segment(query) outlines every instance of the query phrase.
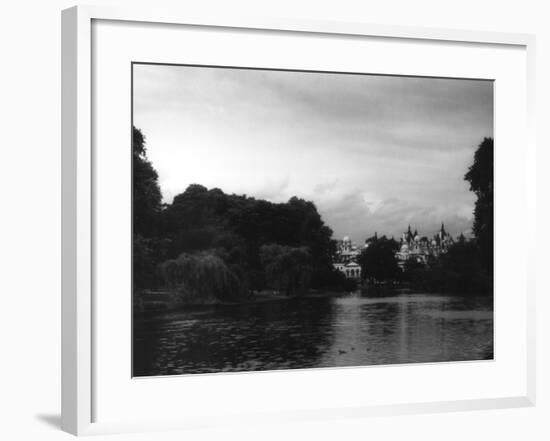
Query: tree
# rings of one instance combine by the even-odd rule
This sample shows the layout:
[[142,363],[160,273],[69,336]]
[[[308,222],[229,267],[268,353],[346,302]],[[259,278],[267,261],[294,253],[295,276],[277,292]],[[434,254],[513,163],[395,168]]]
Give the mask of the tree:
[[133,249],[132,253],[133,259],[133,284],[136,289],[151,287],[159,283],[156,269],[159,262],[166,258],[166,251],[168,247],[167,240],[159,237],[161,230],[159,226],[162,197],[158,183],[158,175],[147,158],[146,152],[145,138],[140,130],[133,126],[132,135],[132,188],[133,196],[132,200],[133,206]]
[[182,253],[175,259],[167,260],[161,264],[161,270],[166,286],[180,295],[183,300],[191,300],[197,303],[210,303],[217,300],[235,300],[245,294],[245,289],[242,282],[238,277],[219,256],[212,252],[203,252],[195,254]]
[[158,263],[166,259],[169,242],[167,239],[157,238],[146,238],[138,234],[134,234],[132,252],[132,271],[134,288],[138,289],[151,288],[159,285],[162,281],[160,275],[157,270]]
[[133,127],[132,138],[133,196],[133,232],[144,237],[151,237],[158,233],[158,219],[161,208],[162,195],[158,183],[158,174],[149,161],[146,154],[146,149],[145,138],[139,129]]
[[474,160],[464,178],[470,183],[470,190],[476,194],[477,198],[474,211],[474,220],[473,231],[480,251],[482,266],[491,273],[493,270],[493,236],[494,232],[493,225],[493,170],[494,144],[492,138],[485,138],[482,142],[475,153]]
[[425,265],[419,262],[414,257],[409,257],[405,262],[403,269],[403,273],[402,278],[406,281],[410,281],[414,279],[418,273],[425,269]]
[[400,271],[395,254],[399,247],[396,241],[383,236],[380,238],[372,238],[367,248],[363,250],[359,257],[358,261],[361,266],[362,279],[371,279],[377,282],[389,281],[394,280],[399,276]]
[[226,194],[220,189],[209,189],[197,184],[192,184],[182,193],[177,195],[171,204],[164,209],[162,215],[165,234],[170,238],[172,246],[171,255],[176,256],[183,252],[195,252],[216,248],[234,248],[237,244],[242,258],[240,264],[243,271],[247,274],[252,290],[262,289],[265,283],[263,275],[264,270],[260,257],[260,249],[262,245],[273,244],[290,247],[307,249],[310,255],[311,285],[317,288],[325,288],[324,282],[331,277],[334,243],[331,230],[325,224],[313,203],[293,196],[287,203],[275,203],[242,195]]
[[303,247],[295,247],[283,246],[276,244],[270,244],[261,246],[260,255],[261,261],[265,270],[267,281],[275,288],[289,296],[304,292],[309,285],[311,270],[311,256],[308,250]]
[[459,241],[451,246],[445,254],[441,258],[441,266],[447,276],[445,291],[463,295],[486,295],[492,293],[492,275],[483,269],[483,265],[477,244],[471,241]]
[[404,279],[416,289],[428,292],[449,293],[464,296],[492,295],[492,283],[490,274],[482,267],[478,245],[473,241],[464,240],[458,241],[449,247],[446,253],[441,255],[427,266],[415,267],[411,264],[410,268],[405,265]]

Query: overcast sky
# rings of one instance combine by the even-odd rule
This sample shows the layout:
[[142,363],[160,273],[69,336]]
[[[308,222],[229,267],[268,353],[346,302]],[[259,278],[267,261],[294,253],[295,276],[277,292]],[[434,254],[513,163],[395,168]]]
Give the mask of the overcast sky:
[[134,65],[134,123],[146,136],[148,156],[159,174],[159,181],[165,202],[170,202],[191,183],[199,183],[209,188],[217,187],[228,193],[244,194],[277,202],[287,201],[293,195],[314,201],[325,222],[333,229],[335,239],[348,235],[358,243],[374,233],[399,236],[409,223],[424,235],[433,235],[443,221],[453,235],[471,230],[475,198],[463,177],[472,161],[475,150],[484,137],[493,137],[493,83],[485,81],[249,70],[155,65]]

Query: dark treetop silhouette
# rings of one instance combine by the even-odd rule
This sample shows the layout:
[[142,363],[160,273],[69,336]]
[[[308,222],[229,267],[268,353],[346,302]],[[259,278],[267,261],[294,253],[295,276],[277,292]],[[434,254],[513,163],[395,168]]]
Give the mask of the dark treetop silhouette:
[[[134,160],[134,234],[133,239],[134,289],[152,288],[168,285],[186,285],[185,290],[198,291],[199,280],[184,280],[183,268],[192,268],[196,278],[206,270],[221,274],[226,288],[233,286],[232,293],[223,294],[224,299],[236,299],[267,287],[282,288],[289,296],[303,293],[309,288],[349,289],[351,282],[332,267],[331,258],[335,248],[331,229],[325,225],[313,203],[293,196],[287,203],[274,203],[241,195],[229,195],[216,188],[210,190],[195,183],[174,198],[172,203],[161,207],[157,174],[147,160],[144,137],[138,129],[134,128],[133,156]],[[215,289],[219,296],[221,290]]]

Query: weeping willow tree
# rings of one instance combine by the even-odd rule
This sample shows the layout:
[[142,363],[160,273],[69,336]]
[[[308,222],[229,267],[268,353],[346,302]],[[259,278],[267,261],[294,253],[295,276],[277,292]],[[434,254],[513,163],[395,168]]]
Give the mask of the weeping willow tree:
[[221,258],[212,252],[204,251],[196,254],[182,253],[177,258],[165,261],[160,267],[162,276],[168,288],[179,295],[182,299],[200,303],[211,303],[217,301],[227,301],[234,300],[242,296],[245,291],[244,284],[233,270],[232,271]]
[[311,265],[311,255],[307,248],[303,247],[292,247],[275,244],[263,245],[260,250],[260,258],[265,271],[268,282],[272,287],[284,293],[288,296],[304,293],[308,288],[310,283],[312,270]]

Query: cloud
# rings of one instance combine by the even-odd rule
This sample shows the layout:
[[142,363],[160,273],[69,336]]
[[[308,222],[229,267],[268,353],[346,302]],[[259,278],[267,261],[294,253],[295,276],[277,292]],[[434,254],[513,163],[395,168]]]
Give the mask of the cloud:
[[443,206],[425,206],[394,198],[375,202],[371,202],[359,193],[351,193],[331,201],[323,201],[317,204],[322,216],[334,230],[335,237],[340,238],[347,236],[360,243],[375,233],[398,239],[410,224],[413,229],[417,228],[421,235],[431,236],[437,232],[443,222],[450,233],[454,235],[464,234],[469,236],[472,226],[472,216],[466,216],[460,213],[460,208],[452,204]]
[[270,181],[262,182],[258,189],[255,191],[254,196],[258,198],[265,199],[273,201],[280,202],[286,201],[289,197],[285,194],[285,190],[289,187],[290,181],[290,177],[287,175],[281,178]]
[[166,202],[194,182],[226,191],[281,202],[294,195],[314,201],[326,222],[338,236],[348,235],[358,242],[375,232],[397,236],[410,222],[426,234],[438,229],[442,220],[453,234],[470,229],[475,199],[463,177],[472,161],[475,150],[484,137],[493,135],[493,83],[488,81],[250,70],[152,65],[134,65],[134,122],[146,135],[149,158],[159,173],[160,184]]

